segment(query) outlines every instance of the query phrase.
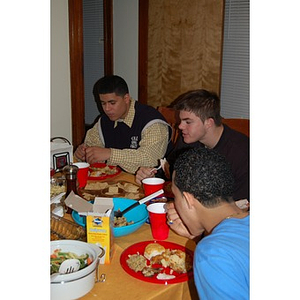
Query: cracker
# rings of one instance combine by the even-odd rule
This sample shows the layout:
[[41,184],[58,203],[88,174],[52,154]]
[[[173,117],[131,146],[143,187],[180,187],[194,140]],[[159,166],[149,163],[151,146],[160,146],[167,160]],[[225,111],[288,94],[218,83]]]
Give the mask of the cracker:
[[129,183],[125,183],[124,186],[124,190],[127,192],[133,193],[137,193],[139,189],[139,187],[133,184]]
[[139,193],[126,193],[125,196],[126,198],[133,199],[139,199],[140,197]]
[[85,186],[85,190],[101,190],[107,188],[109,186],[107,182],[90,182]]

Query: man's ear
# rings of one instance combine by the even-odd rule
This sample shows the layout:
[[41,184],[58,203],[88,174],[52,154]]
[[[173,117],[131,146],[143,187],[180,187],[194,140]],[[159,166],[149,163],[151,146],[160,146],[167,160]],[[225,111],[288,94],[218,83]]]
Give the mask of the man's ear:
[[189,209],[193,208],[194,204],[196,200],[193,195],[187,192],[183,192],[184,199],[186,200],[187,205]]
[[209,118],[204,121],[204,126],[205,124],[206,128],[210,128],[215,124],[213,118]]
[[123,98],[124,98],[125,102],[128,104],[130,100],[130,95],[127,93],[126,93]]

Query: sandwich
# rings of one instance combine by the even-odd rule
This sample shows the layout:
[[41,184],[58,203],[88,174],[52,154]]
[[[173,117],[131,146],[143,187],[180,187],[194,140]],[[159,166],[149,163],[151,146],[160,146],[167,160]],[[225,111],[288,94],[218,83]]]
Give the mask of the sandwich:
[[157,243],[151,243],[147,245],[144,251],[144,255],[149,261],[153,257],[160,255],[165,252],[165,248],[161,245]]

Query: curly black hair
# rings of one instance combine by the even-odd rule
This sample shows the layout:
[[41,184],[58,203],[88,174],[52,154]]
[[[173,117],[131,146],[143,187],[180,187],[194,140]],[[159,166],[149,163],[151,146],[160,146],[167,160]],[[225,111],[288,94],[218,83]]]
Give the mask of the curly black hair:
[[214,150],[203,148],[195,148],[184,151],[176,160],[174,166],[175,173],[174,182],[181,192],[187,192],[191,194],[205,207],[213,207],[217,206],[222,202],[226,202],[230,203],[234,201],[232,197],[233,193],[234,178],[230,166],[224,157]]

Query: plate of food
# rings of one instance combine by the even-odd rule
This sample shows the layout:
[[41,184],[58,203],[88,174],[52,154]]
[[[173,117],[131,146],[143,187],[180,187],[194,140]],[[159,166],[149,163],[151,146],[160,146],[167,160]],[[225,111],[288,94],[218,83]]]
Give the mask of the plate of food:
[[120,258],[121,265],[125,272],[138,279],[144,281],[157,284],[172,284],[186,281],[193,277],[193,252],[181,245],[164,241],[145,241],[134,244],[123,251]]
[[95,197],[122,197],[130,199],[141,199],[144,195],[143,191],[141,187],[135,184],[129,182],[123,181],[107,181],[103,182],[99,181],[95,181],[93,182],[88,182],[84,189],[77,190],[78,192],[84,199],[89,200],[94,200]]
[[91,164],[89,168],[89,175],[88,179],[91,180],[102,180],[107,178],[111,178],[121,173],[121,169],[119,167],[115,166],[108,165],[104,163],[93,163],[95,164]]

